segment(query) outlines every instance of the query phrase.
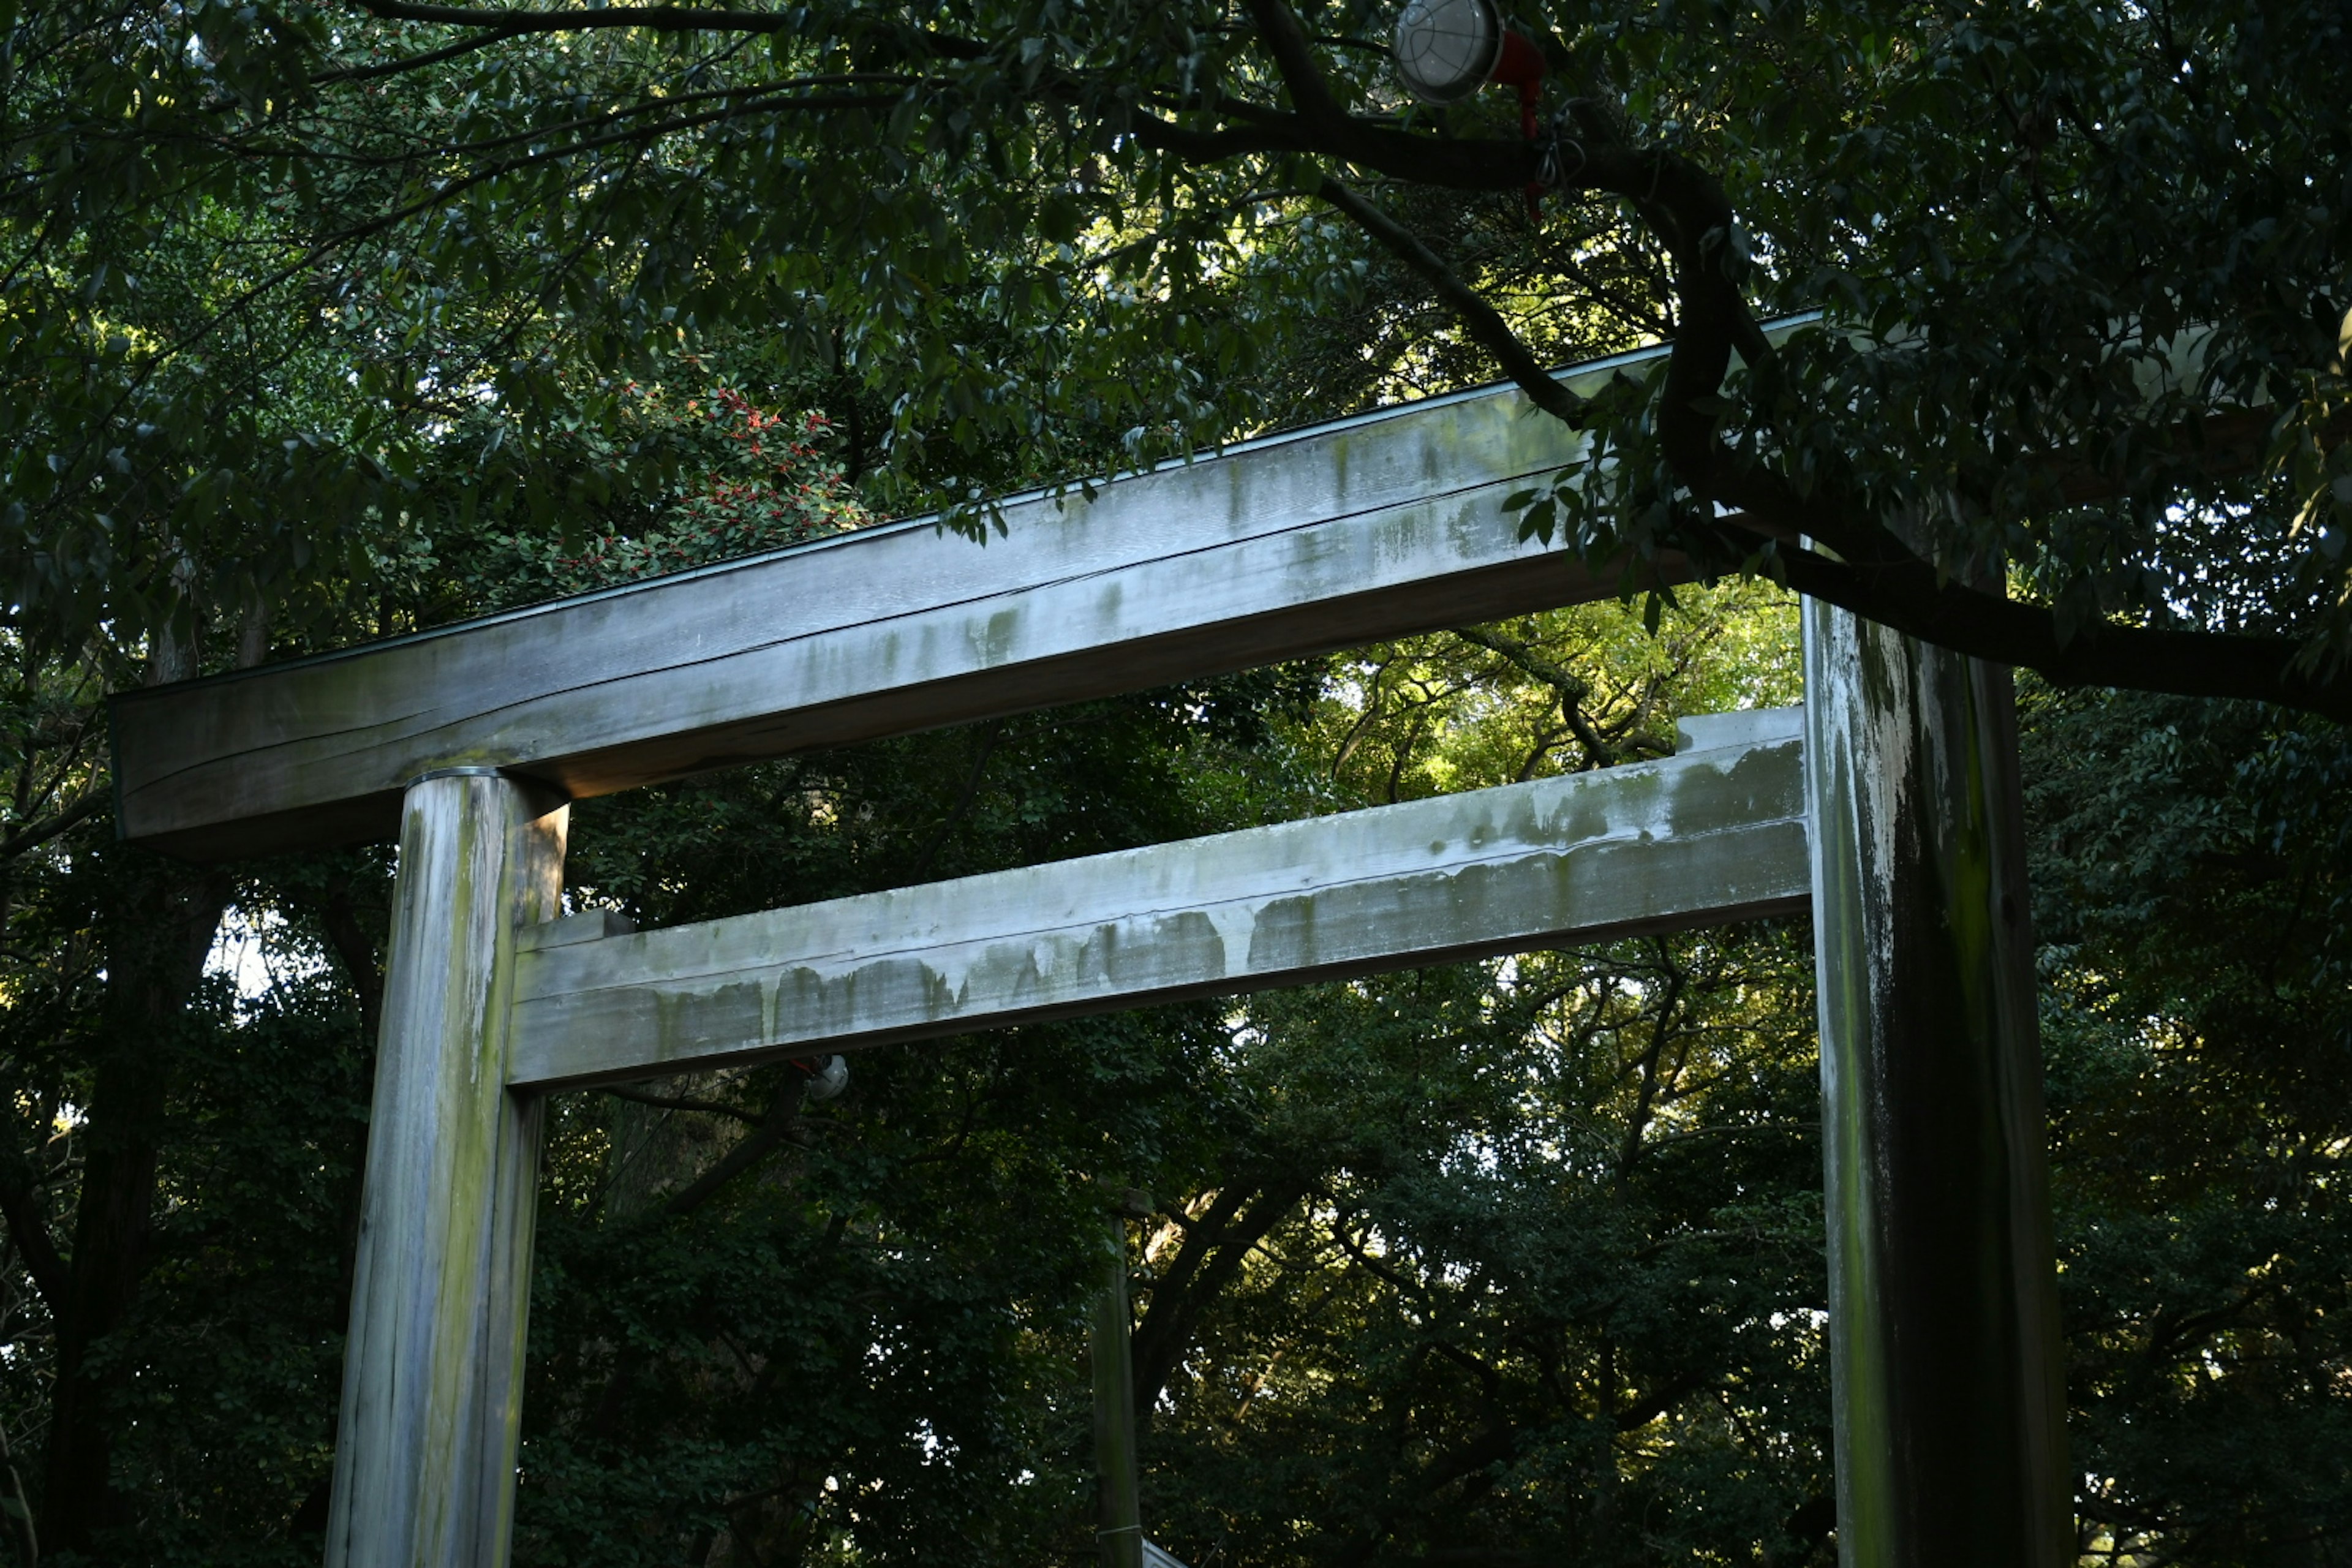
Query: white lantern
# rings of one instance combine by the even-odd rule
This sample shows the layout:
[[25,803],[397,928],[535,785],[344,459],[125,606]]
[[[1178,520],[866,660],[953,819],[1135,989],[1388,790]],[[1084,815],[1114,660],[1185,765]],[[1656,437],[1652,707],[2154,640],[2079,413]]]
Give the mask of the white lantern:
[[1393,53],[1403,86],[1413,98],[1429,104],[1446,105],[1468,97],[1490,79],[1505,48],[1505,28],[1493,0],[1409,0],[1398,19],[1393,38]]

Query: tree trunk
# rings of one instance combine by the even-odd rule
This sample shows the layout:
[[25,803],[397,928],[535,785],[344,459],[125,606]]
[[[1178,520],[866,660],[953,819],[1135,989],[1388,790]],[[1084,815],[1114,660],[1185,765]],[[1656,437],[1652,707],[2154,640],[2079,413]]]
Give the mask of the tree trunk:
[[65,1301],[54,1304],[57,1357],[42,1505],[44,1540],[53,1551],[93,1552],[99,1531],[118,1521],[121,1510],[111,1483],[112,1445],[107,1404],[113,1379],[89,1370],[90,1352],[128,1316],[145,1268],[159,1160],[188,999],[199,979],[226,902],[226,882],[138,850],[110,851],[122,858],[107,950],[107,1013],[104,1040],[82,1134],[86,1152]]

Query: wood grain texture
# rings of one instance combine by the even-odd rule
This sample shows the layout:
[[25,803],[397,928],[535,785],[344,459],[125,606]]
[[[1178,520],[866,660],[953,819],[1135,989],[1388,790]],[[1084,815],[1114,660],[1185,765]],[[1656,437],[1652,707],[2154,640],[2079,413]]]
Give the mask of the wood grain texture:
[[509,1538],[540,1139],[540,1102],[506,1089],[508,1032],[517,932],[558,912],[567,808],[542,791],[495,776],[426,780],[409,792],[401,841],[326,1553],[327,1568],[451,1568],[505,1564]]
[[832,1051],[1189,996],[1227,994],[1421,963],[1791,911],[1807,899],[1801,754],[1793,710],[1778,716],[1778,735],[1654,762],[665,930],[541,946],[518,960],[511,1082],[534,1088],[622,1079],[780,1054]]
[[1819,989],[1840,1562],[1854,1568],[2056,1568],[2074,1556],[2034,992],[2009,671],[1918,643],[1814,601],[1806,604],[1804,637],[1814,925]]
[[[117,696],[111,708],[121,835],[197,859],[276,852],[388,837],[406,783],[442,766],[500,766],[581,798],[751,760],[1104,696],[1391,637],[1578,602],[1612,593],[1560,551],[1521,541],[1501,499],[1577,456],[1582,440],[1507,388],[1488,388],[1293,433],[1062,497],[1020,497],[1003,503],[1007,535],[974,544],[922,521],[880,528],[308,661]],[[1654,352],[1593,363],[1566,376],[1586,393],[1618,372],[1643,373]]]

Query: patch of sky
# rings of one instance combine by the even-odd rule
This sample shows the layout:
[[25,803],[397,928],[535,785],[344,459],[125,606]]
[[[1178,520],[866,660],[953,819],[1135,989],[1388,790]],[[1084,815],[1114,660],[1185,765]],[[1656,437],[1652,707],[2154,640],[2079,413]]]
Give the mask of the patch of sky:
[[276,990],[317,977],[329,968],[328,959],[298,940],[282,915],[272,909],[253,912],[233,904],[225,911],[205,962],[205,973],[229,979],[235,987],[240,1022],[260,1010],[262,999]]

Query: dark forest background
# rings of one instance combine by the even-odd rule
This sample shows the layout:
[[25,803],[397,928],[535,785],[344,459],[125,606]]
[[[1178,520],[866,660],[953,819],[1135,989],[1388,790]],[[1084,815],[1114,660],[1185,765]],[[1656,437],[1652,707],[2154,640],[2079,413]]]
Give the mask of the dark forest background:
[[[532,1564],[1086,1563],[1093,1551],[1085,1318],[1110,1184],[1148,1192],[1155,1212],[1128,1229],[1150,1532],[1192,1564],[1826,1563],[1832,1559],[1811,933],[1794,921],[1620,943],[857,1054],[845,1096],[812,1104],[788,1065],[560,1097],[542,1193],[517,1562]],[[2352,1239],[2342,1207],[2352,1122],[2345,880],[2352,750],[2325,721],[2163,697],[2021,689],[2081,1541],[2090,1561],[2324,1565],[2352,1552]],[[391,864],[380,849],[196,872],[116,845],[95,813],[9,860],[1,1046],[21,1130],[7,1183],[3,1508],[38,1525],[63,1365],[75,1365],[110,1489],[87,1551],[124,1563],[300,1563],[320,1550]],[[1651,635],[1637,607],[1601,605],[1090,706],[789,761],[576,806],[569,898],[666,924],[1595,765],[1669,751],[1676,714],[1796,700],[1794,605],[1769,585],[1687,593]],[[628,541],[841,527],[859,516],[825,424],[719,395],[678,411],[723,463],[764,435],[759,468],[647,519]],[[373,584],[399,625],[525,597],[609,567],[489,526]],[[44,672],[11,710],[18,790],[103,756],[94,691]],[[93,1211],[92,1190],[136,1158],[153,1161],[148,1212]],[[131,1260],[99,1325],[75,1256],[110,1247]],[[140,1096],[133,1131],[92,1115]]]
[[[113,841],[103,700],[110,691],[360,642],[957,503],[941,552],[987,548],[972,499],[1492,378],[1498,362],[1420,270],[1317,202],[1299,160],[1183,165],[1120,131],[1112,86],[1201,70],[1273,102],[1276,78],[1213,5],[810,6],[740,37],[548,28],[462,35],[405,5],[0,5],[0,1561],[252,1568],[316,1562],[324,1524],[392,865],[385,848],[195,868]],[[1193,1568],[1599,1568],[1833,1563],[1811,938],[1777,922],[864,1052],[827,1101],[787,1064],[558,1097],[541,1192],[515,1561],[530,1568],[1084,1564],[1095,1552],[1086,1322],[1112,1190],[1149,1196],[1126,1229],[1148,1531]],[[1843,313],[1818,341],[1833,417],[1781,433],[1872,484],[1954,483],[2137,408],[2129,495],[2033,506],[2008,542],[2013,591],[2072,617],[2343,641],[2344,378],[2347,222],[2340,5],[1839,4],[1522,8],[1594,127],[1716,160],[1739,201],[1759,300]],[[2330,720],[2245,701],[2051,686],[2019,686],[2081,1553],[2116,1568],[2347,1568],[2352,1539],[2352,737]],[[1680,714],[1798,700],[1795,602],[1755,557],[1720,582],[579,803],[565,896],[652,927],[1660,755]],[[1632,198],[1559,193],[1530,222],[1517,175],[1490,192],[1364,180],[1548,363],[1684,332],[1677,257]],[[2103,331],[2159,312],[2227,324],[2228,398],[2268,375],[2284,457],[2259,474],[2163,468],[2167,425]],[[1305,6],[1331,69],[1402,114],[1380,47],[1391,6]],[[1408,125],[1433,140],[1517,124],[1501,100]],[[1696,516],[1667,470],[1624,506]],[[991,40],[982,55],[923,54],[951,23]]]

